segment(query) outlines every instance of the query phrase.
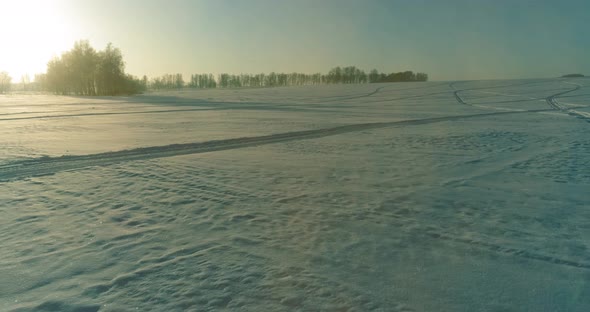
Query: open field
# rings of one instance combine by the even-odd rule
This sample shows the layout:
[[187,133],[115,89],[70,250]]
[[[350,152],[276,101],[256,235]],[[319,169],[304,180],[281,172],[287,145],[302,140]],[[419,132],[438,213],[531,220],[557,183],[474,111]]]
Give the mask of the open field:
[[0,311],[502,311],[590,311],[590,78],[312,86],[259,89],[223,89],[153,93],[132,97],[64,97],[49,95],[1,95],[0,103]]

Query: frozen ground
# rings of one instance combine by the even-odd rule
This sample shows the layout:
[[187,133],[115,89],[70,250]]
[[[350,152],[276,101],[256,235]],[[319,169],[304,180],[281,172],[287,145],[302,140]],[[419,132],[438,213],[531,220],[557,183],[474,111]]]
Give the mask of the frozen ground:
[[168,92],[128,98],[85,98],[30,95],[0,95],[0,311],[553,311],[590,311],[590,79],[538,80],[409,83],[366,85]]

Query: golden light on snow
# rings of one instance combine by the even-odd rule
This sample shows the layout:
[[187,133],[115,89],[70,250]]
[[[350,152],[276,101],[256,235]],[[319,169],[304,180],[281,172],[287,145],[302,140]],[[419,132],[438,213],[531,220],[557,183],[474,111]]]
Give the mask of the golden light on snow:
[[0,31],[1,35],[0,42],[0,71],[7,71],[12,77],[14,82],[20,81],[21,77],[27,73],[32,80],[36,73],[45,72],[47,63],[53,55],[57,55],[66,50],[72,45],[74,28],[70,25],[65,17],[63,3],[56,1],[30,0],[0,0]]

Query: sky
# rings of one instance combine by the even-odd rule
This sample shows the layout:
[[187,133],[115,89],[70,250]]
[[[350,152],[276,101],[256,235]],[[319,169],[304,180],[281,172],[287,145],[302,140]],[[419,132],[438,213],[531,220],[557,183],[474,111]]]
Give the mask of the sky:
[[333,67],[353,65],[368,71],[374,68],[384,72],[411,71],[428,73],[431,80],[454,80],[532,78],[553,77],[568,73],[590,73],[590,18],[590,1],[584,0],[405,0],[129,0],[0,0],[0,71],[8,71],[15,81],[27,73],[32,79],[35,73],[45,72],[47,61],[71,48],[76,40],[86,39],[97,49],[103,49],[108,42],[121,49],[126,63],[126,71],[134,75],[153,77],[168,73],[182,73],[186,78],[194,73],[211,73],[326,72]]

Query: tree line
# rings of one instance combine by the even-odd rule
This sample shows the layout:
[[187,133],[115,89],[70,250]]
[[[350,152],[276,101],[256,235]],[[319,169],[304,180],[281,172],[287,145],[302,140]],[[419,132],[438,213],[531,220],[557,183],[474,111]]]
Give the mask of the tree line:
[[[272,87],[331,84],[352,84],[394,82],[427,81],[429,76],[424,73],[415,73],[411,71],[383,73],[374,69],[367,73],[355,66],[335,67],[325,74],[321,73],[308,74],[295,72],[291,73],[284,73],[234,74],[222,73],[215,76],[211,74],[193,74],[186,83],[182,74],[168,74],[150,79],[145,75],[140,79],[125,73],[125,65],[121,51],[109,43],[104,50],[95,50],[86,39],[76,42],[71,50],[65,52],[49,61],[46,73],[36,75],[33,83],[26,75],[21,80],[23,91],[47,91],[63,95],[104,96],[109,95],[126,95],[140,93],[148,89],[157,90],[163,89],[196,88],[229,88],[252,87]],[[0,72],[0,94],[10,91],[12,78],[6,73]]]
[[[372,83],[426,81],[428,80],[428,75],[424,73],[415,73],[411,71],[397,72],[386,74],[373,69],[368,75],[365,71],[353,66],[341,67],[339,66],[332,69],[326,74],[318,73],[313,74],[295,73],[278,73],[272,72],[268,74],[235,74],[221,73],[216,77],[212,74],[195,74],[191,75],[189,82],[185,84],[182,74],[168,74],[154,78],[144,84],[147,88],[156,90],[163,89],[174,89],[186,87],[193,88],[228,88],[251,87],[269,87],[310,85],[333,84],[349,84]],[[143,79],[147,81],[147,77]]]

